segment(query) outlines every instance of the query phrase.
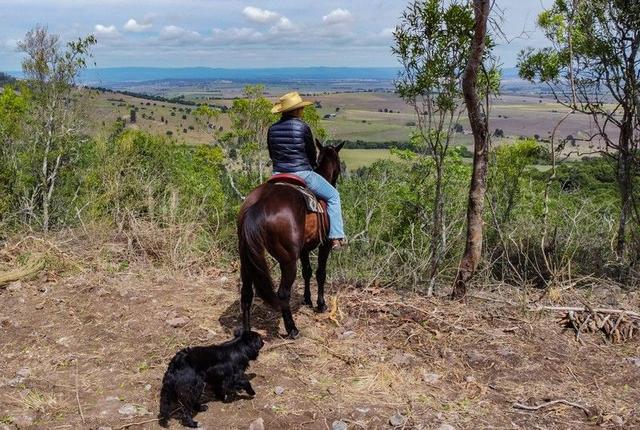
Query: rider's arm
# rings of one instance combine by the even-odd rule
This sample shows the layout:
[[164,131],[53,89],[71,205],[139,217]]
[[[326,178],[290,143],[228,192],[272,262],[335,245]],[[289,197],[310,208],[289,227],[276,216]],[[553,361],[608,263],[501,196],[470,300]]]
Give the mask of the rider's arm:
[[304,141],[305,139],[305,148],[306,154],[311,165],[314,170],[317,166],[317,155],[316,148],[312,133],[310,127],[307,126],[305,130]]

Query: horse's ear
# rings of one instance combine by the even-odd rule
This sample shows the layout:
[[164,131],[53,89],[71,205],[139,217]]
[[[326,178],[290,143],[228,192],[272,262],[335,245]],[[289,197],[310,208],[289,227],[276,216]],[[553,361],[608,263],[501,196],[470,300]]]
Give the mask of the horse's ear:
[[335,147],[336,152],[339,152],[343,147],[345,143],[345,141],[343,141]]
[[321,151],[323,148],[323,146],[319,139],[315,138],[315,144],[319,151]]

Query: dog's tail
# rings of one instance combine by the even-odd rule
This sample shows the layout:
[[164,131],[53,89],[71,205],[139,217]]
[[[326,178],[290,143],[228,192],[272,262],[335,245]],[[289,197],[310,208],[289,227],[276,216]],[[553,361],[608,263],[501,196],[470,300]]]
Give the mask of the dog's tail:
[[243,277],[248,276],[253,284],[256,294],[265,302],[276,310],[280,310],[280,300],[274,290],[273,283],[265,255],[265,233],[263,227],[265,217],[263,212],[254,207],[250,207],[241,215],[238,225],[239,248],[241,267],[241,272]]

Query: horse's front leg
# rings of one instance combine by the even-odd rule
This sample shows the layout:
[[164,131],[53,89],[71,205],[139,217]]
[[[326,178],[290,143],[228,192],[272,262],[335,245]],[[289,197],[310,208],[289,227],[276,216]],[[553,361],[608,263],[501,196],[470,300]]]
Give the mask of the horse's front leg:
[[313,272],[311,266],[309,252],[303,252],[300,258],[302,266],[302,273],[304,281],[304,304],[310,307],[313,307],[311,296],[310,283]]
[[325,243],[319,248],[318,259],[318,267],[316,272],[316,276],[318,287],[317,312],[321,313],[327,310],[327,307],[324,296],[324,289],[326,278],[326,268],[328,259],[331,249],[331,244],[329,240]]
[[283,263],[280,264],[281,274],[281,280],[278,292],[284,325],[289,337],[293,339],[297,338],[299,334],[298,330],[293,319],[290,307],[291,288],[295,280],[297,269],[297,261],[295,258],[293,262]]

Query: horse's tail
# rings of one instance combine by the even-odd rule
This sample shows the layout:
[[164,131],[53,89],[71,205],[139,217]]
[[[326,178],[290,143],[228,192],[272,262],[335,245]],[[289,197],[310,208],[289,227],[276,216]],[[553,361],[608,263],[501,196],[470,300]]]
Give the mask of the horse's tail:
[[241,266],[241,270],[244,276],[249,276],[253,284],[256,294],[265,302],[276,310],[280,310],[280,300],[274,290],[273,283],[265,255],[266,246],[264,240],[265,236],[262,221],[265,217],[257,216],[254,208],[248,208],[241,218],[238,226],[239,248]]

